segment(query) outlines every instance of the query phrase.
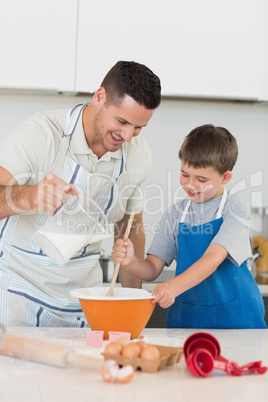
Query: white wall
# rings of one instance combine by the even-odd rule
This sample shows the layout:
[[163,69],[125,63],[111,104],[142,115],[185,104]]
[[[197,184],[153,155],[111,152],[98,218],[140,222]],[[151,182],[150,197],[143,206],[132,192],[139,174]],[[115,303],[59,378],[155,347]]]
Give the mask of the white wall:
[[[161,105],[156,111],[151,121],[141,134],[147,141],[151,148],[153,156],[153,168],[148,185],[147,198],[144,217],[147,240],[146,247],[150,244],[154,232],[163,212],[174,200],[174,195],[179,185],[179,177],[180,165],[177,155],[181,144],[185,136],[195,127],[203,124],[210,123],[226,127],[237,139],[239,147],[239,158],[234,170],[234,175],[230,185],[233,189],[247,199],[252,206],[257,206],[256,195],[262,194],[258,202],[268,209],[268,162],[267,158],[268,142],[268,105],[259,103],[253,104],[240,103],[166,99],[162,101]],[[90,101],[90,96],[75,96],[18,94],[9,94],[1,93],[0,98],[0,142],[3,142],[10,132],[26,117],[38,111],[59,108],[71,107],[75,104]],[[251,234],[260,234],[268,239],[268,219],[267,215],[262,216],[253,214]],[[108,254],[110,250],[111,242],[106,242],[105,247]],[[241,191],[241,186],[246,188]],[[183,196],[182,191],[178,195]]]

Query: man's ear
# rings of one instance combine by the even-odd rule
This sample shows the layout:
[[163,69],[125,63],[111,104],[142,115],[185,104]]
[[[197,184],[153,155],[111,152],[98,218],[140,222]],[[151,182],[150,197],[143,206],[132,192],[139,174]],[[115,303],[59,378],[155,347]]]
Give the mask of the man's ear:
[[224,184],[226,184],[231,180],[232,176],[232,172],[230,171],[226,171],[223,175],[223,179],[222,184],[226,185]]
[[104,104],[106,100],[106,91],[104,87],[99,87],[101,88],[98,88],[96,92],[95,92],[92,100],[92,104],[96,106],[98,106],[100,104]]

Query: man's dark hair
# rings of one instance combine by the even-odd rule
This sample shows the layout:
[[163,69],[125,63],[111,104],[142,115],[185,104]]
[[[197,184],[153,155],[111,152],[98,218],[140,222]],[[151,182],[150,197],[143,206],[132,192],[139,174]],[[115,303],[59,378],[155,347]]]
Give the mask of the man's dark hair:
[[149,68],[142,64],[137,63],[133,61],[119,61],[108,71],[100,86],[105,88],[107,96],[106,102],[109,104],[119,105],[123,98],[127,95],[131,97],[139,104],[147,109],[153,110],[160,104],[161,98],[161,87],[160,80]]
[[205,125],[201,126],[194,129],[187,135],[180,149],[179,154],[180,160],[195,168],[201,168],[212,167],[221,174],[223,174],[227,171],[232,171],[233,168],[237,160],[238,154],[238,146],[235,137],[226,129],[222,127],[216,127],[210,123]]

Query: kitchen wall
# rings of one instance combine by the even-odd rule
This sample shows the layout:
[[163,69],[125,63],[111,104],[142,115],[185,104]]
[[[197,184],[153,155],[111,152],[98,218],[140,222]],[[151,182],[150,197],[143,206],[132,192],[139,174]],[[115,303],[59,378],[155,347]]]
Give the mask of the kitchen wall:
[[[239,147],[239,158],[233,172],[233,178],[229,186],[233,191],[246,198],[252,207],[251,234],[259,234],[268,239],[268,160],[267,156],[268,144],[268,103],[251,103],[199,100],[163,99],[161,105],[155,112],[151,121],[141,134],[147,141],[151,147],[153,158],[153,168],[147,188],[147,198],[144,215],[147,249],[157,228],[157,224],[166,208],[183,195],[183,191],[178,191],[180,166],[177,154],[184,137],[195,127],[206,123],[210,123],[228,128],[237,139]],[[4,141],[11,131],[26,117],[38,111],[57,108],[68,108],[78,103],[90,101],[90,96],[68,96],[43,93],[21,93],[15,92],[0,92],[0,142]],[[110,239],[104,243],[105,253],[109,255],[112,243]]]

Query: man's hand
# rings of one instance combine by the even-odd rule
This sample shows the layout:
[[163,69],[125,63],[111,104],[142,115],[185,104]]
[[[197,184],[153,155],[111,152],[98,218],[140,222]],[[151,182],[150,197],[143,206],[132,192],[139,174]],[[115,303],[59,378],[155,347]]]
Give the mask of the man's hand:
[[55,210],[59,207],[66,198],[67,194],[78,195],[79,193],[75,185],[67,183],[58,177],[52,174],[48,174],[42,181],[35,185],[30,188],[29,199],[30,204],[31,208],[39,212],[44,211],[48,213],[53,214]]
[[40,212],[44,211],[51,214],[57,209],[66,198],[67,194],[78,195],[79,193],[75,186],[75,185],[67,183],[58,177],[52,174],[48,174],[44,179],[37,184],[32,186],[26,185],[19,185],[16,179],[4,168],[0,167],[0,219],[19,214],[31,213],[36,211]]

